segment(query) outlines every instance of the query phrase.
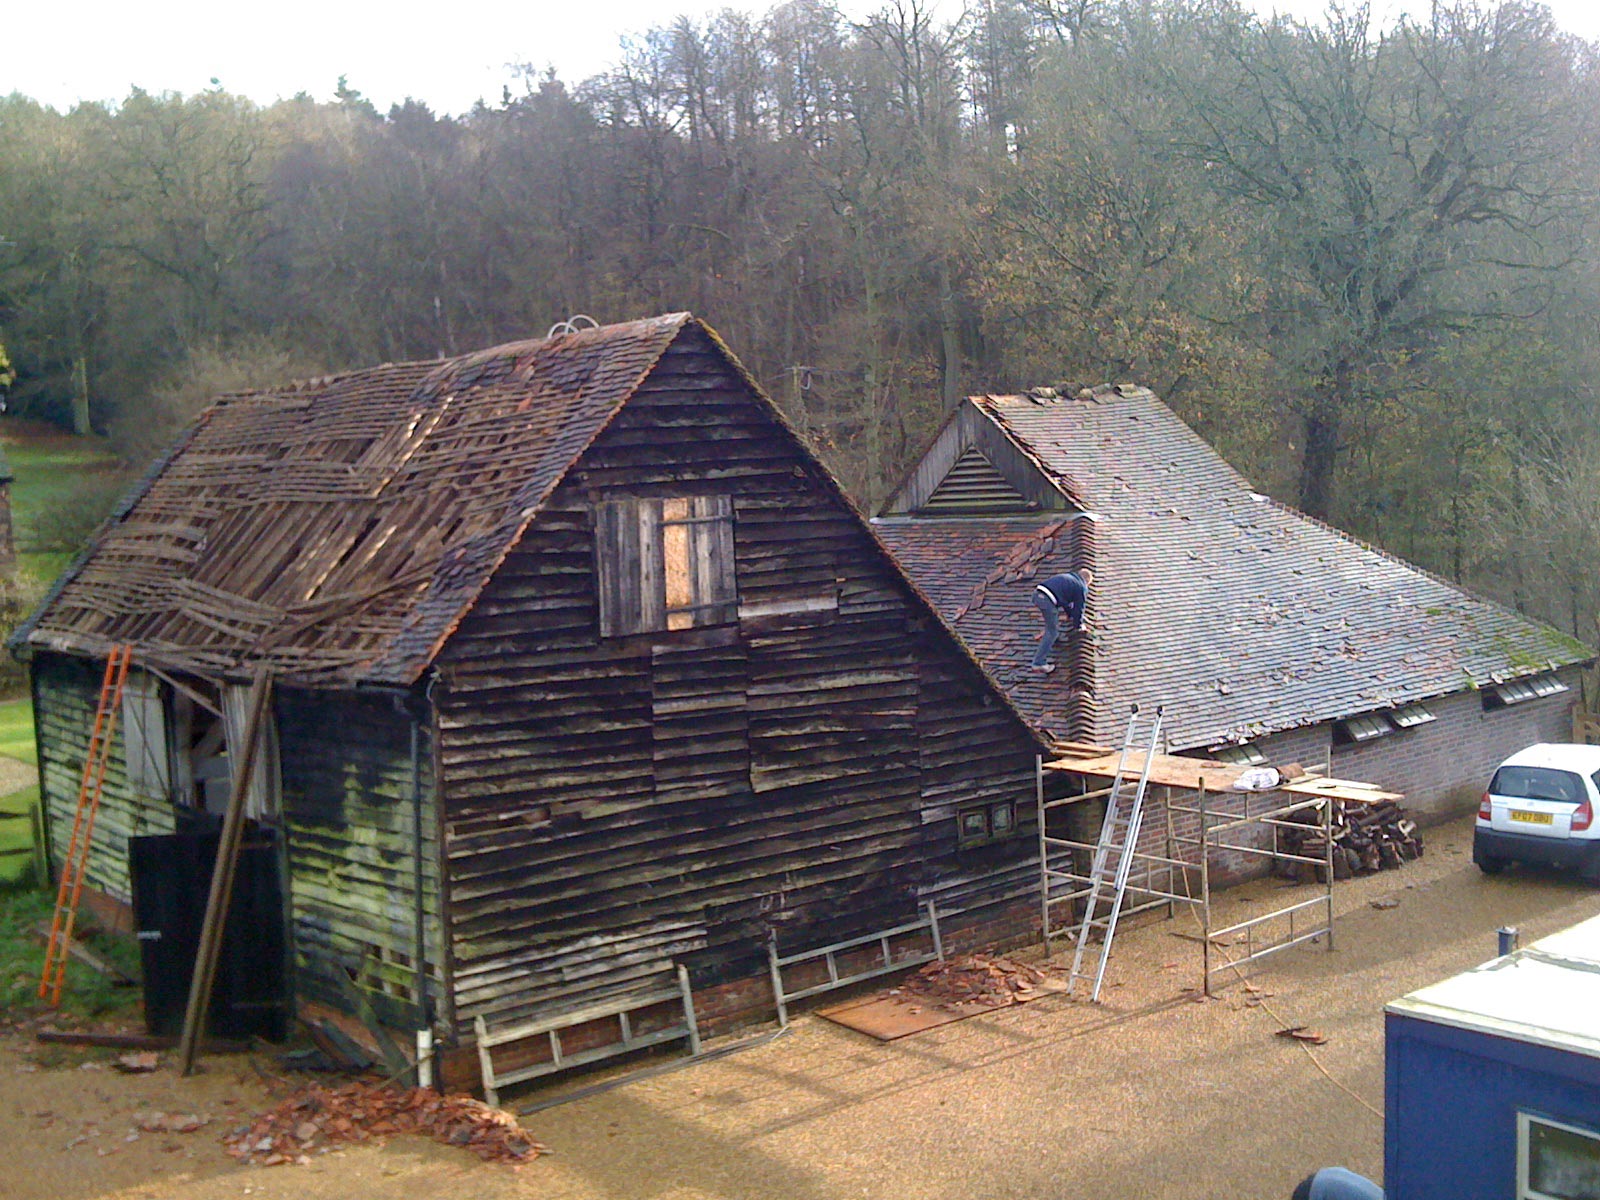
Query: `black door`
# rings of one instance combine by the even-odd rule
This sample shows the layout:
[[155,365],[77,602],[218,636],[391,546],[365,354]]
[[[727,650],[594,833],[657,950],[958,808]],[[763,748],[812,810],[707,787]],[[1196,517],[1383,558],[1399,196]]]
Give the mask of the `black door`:
[[[220,836],[211,831],[130,838],[130,873],[143,972],[146,1025],[151,1034],[180,1035]],[[209,1014],[208,1032],[219,1037],[239,1038],[258,1035],[278,1042],[286,1036],[289,1018],[283,901],[276,834],[265,830],[248,835],[242,844]]]

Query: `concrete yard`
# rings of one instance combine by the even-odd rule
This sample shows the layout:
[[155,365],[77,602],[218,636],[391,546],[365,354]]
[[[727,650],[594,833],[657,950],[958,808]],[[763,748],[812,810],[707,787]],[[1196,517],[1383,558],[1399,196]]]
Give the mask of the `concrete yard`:
[[[11,1037],[0,1052],[0,1143],[37,1148],[0,1179],[0,1197],[72,1199],[109,1196],[157,1199],[391,1197],[689,1200],[837,1200],[844,1197],[991,1198],[1278,1200],[1312,1167],[1340,1163],[1376,1177],[1382,1166],[1382,1007],[1385,1001],[1493,956],[1496,926],[1515,923],[1532,939],[1600,912],[1600,895],[1572,879],[1520,870],[1485,879],[1470,865],[1470,818],[1428,831],[1428,854],[1417,863],[1337,886],[1337,947],[1296,949],[1256,968],[1253,994],[1236,985],[1208,1003],[1192,999],[1200,964],[1192,917],[1149,923],[1120,935],[1103,1005],[1052,996],[884,1045],[809,1015],[771,1044],[546,1110],[526,1121],[554,1153],[518,1169],[481,1165],[458,1151],[408,1140],[329,1154],[304,1167],[242,1168],[222,1156],[215,1136],[266,1101],[250,1070],[222,1059],[202,1081],[29,1068],[24,1039]],[[200,1110],[213,1124],[186,1138],[125,1140],[128,1109],[151,1105]],[[1225,895],[1229,912],[1281,903],[1286,884],[1265,880]],[[1273,1034],[1287,1025],[1314,1026],[1328,1041],[1311,1049]]]

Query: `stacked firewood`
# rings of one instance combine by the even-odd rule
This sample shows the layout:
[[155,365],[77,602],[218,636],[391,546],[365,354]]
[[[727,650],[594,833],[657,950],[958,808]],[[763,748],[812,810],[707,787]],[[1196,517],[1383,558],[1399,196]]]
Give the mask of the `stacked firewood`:
[[[1424,846],[1415,822],[1405,815],[1405,810],[1395,800],[1372,803],[1333,800],[1332,828],[1334,877],[1339,880],[1401,866],[1405,862],[1421,857]],[[1322,814],[1317,808],[1297,810],[1289,819],[1304,828],[1280,828],[1280,846],[1284,853],[1325,860],[1326,852]],[[1301,881],[1326,881],[1325,868],[1299,862],[1279,861],[1278,874]]]

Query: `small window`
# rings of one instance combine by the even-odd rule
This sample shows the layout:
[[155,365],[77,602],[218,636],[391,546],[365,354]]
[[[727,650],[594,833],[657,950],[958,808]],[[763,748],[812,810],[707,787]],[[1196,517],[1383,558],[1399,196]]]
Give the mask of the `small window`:
[[979,808],[962,811],[959,816],[959,831],[961,845],[980,844],[989,840],[989,827],[986,809]]
[[1570,690],[1554,673],[1520,678],[1485,688],[1481,694],[1482,705],[1485,710],[1492,710],[1558,694]]
[[1212,752],[1212,758],[1221,762],[1243,766],[1261,766],[1267,764],[1268,759],[1253,742],[1244,744],[1223,746]]
[[1395,728],[1386,717],[1376,714],[1367,714],[1335,722],[1334,728],[1335,740],[1343,744],[1358,744],[1367,742],[1394,732]]
[[147,797],[169,799],[171,784],[171,775],[165,699],[159,679],[143,670],[130,673],[124,685],[123,708],[123,745],[128,784],[134,792]]
[[963,809],[958,813],[958,846],[964,848],[981,845],[1009,838],[1016,833],[1016,807],[1014,802],[1004,801],[988,805]]
[[1422,704],[1408,704],[1400,707],[1388,714],[1388,718],[1393,724],[1401,729],[1409,729],[1437,720]]
[[1517,1200],[1597,1200],[1600,1196],[1600,1133],[1519,1111],[1518,1127]]
[[596,546],[601,637],[613,637],[645,632],[686,629],[735,621],[737,610],[733,548],[732,498],[725,495],[659,499],[642,498],[602,502],[596,513]]

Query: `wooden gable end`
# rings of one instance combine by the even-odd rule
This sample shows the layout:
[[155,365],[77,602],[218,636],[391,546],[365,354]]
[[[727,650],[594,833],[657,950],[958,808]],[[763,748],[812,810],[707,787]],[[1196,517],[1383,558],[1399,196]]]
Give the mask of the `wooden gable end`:
[[969,447],[959,457],[917,511],[933,515],[959,515],[971,513],[1002,514],[1025,512],[1035,508],[976,447]]
[[[930,618],[854,511],[708,335],[693,328],[678,339],[541,511],[444,651],[436,692],[447,892],[457,1019],[501,1022],[587,1004],[672,981],[676,963],[689,964],[696,988],[753,971],[769,938],[801,948],[900,923],[917,913],[922,889],[955,854],[953,802],[965,789],[1031,795],[1032,740]],[[717,561],[690,567],[703,581],[731,565],[733,597],[714,600],[706,620],[673,624],[628,601],[637,622],[606,620],[604,609],[634,581],[653,579],[647,512],[678,500],[713,530],[724,511],[732,526],[694,547]]]
[[986,516],[1037,511],[1071,511],[1079,507],[1047,478],[1034,461],[1007,438],[970,400],[955,412],[881,510],[883,515]]

